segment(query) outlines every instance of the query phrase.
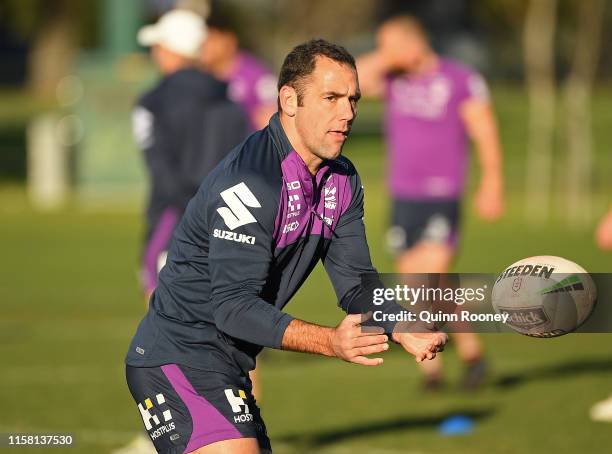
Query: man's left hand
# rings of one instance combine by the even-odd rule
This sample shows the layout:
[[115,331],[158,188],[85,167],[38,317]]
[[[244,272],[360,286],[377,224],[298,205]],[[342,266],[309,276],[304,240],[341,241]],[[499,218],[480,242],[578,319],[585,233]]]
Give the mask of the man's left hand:
[[442,351],[449,337],[444,332],[412,333],[405,332],[399,333],[397,332],[393,334],[393,340],[398,343],[408,352],[415,356],[416,362],[421,362],[427,359],[430,360],[435,358],[436,354]]

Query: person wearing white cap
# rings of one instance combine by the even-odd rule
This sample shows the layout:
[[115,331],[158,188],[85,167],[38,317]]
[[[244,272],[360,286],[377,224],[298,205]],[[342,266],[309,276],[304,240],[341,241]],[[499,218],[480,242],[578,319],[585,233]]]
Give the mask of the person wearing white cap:
[[185,66],[192,66],[199,55],[200,49],[206,37],[207,32],[205,23],[202,17],[192,11],[176,9],[168,12],[161,17],[157,23],[142,27],[138,33],[138,41],[140,45],[152,48],[152,57],[163,74],[169,74]]
[[238,105],[228,99],[226,83],[197,67],[202,43],[206,35],[206,26],[201,16],[189,10],[174,9],[164,14],[157,23],[143,27],[138,34],[139,43],[152,49],[152,57],[162,76],[157,85],[141,96],[132,115],[134,137],[144,154],[150,179],[150,194],[147,212],[147,226],[146,243],[143,255],[143,285],[147,302],[156,285],[158,271],[164,263],[165,251],[173,230],[189,200],[196,191],[201,181],[233,145],[238,144],[248,133],[248,120]]
[[[240,107],[227,97],[227,84],[197,68],[202,43],[206,35],[206,26],[201,16],[191,11],[176,9],[165,14],[154,24],[143,27],[138,34],[138,43],[151,48],[152,58],[162,76],[156,85],[141,96],[137,102],[132,115],[134,137],[145,158],[150,190],[146,212],[146,236],[142,256],[142,284],[147,304],[157,284],[157,274],[164,264],[170,238],[188,202],[196,192],[201,181],[229,150],[239,143],[249,132],[248,119]],[[141,436],[112,454],[147,454],[156,452],[148,437]]]

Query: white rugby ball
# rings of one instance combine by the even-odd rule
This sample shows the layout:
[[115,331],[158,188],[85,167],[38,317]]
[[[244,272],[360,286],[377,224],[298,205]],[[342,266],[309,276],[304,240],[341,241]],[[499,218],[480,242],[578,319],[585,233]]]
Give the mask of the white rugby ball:
[[497,278],[492,290],[492,305],[497,313],[508,315],[507,325],[519,333],[535,337],[555,337],[569,333],[575,330],[589,317],[595,306],[597,295],[595,284],[586,270],[577,264],[564,258],[553,256],[534,256],[517,261],[505,269]]

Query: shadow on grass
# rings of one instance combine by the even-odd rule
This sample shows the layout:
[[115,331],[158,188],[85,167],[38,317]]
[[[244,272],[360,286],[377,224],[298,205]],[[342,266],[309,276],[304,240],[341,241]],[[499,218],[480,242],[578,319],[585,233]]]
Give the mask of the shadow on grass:
[[612,373],[612,357],[604,356],[606,357],[577,360],[551,366],[533,368],[511,374],[501,375],[494,383],[495,386],[501,388],[513,388],[533,381],[544,380],[557,380],[566,378],[572,376],[591,373]]
[[450,416],[455,415],[467,416],[476,422],[491,417],[495,411],[491,408],[485,409],[453,409],[437,415],[402,417],[389,420],[368,422],[361,425],[320,431],[316,432],[291,434],[274,438],[279,442],[288,443],[298,452],[306,452],[348,439],[382,434],[390,432],[413,430],[427,428],[435,428]]

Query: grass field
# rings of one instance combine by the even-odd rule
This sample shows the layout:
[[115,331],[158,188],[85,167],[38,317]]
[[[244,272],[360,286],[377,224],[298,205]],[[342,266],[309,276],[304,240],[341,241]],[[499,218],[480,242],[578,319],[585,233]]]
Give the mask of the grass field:
[[[424,394],[419,387],[419,376],[412,360],[395,347],[386,355],[383,367],[363,368],[334,360],[271,350],[262,358],[263,414],[277,453],[443,453],[608,452],[612,444],[612,425],[590,422],[587,409],[596,401],[612,394],[612,335],[577,334],[543,341],[512,334],[485,335],[486,346],[493,370],[487,387],[474,394],[460,393],[456,386],[461,370],[451,347],[444,354],[450,386],[439,395]],[[130,440],[143,424],[125,386],[122,357],[144,309],[137,279],[141,221],[137,207],[131,211],[89,211],[70,206],[56,214],[40,214],[29,209],[22,186],[1,186],[0,191],[0,288],[3,293],[0,320],[0,355],[3,362],[0,375],[0,432],[62,431],[75,434],[77,447],[69,452],[106,453]],[[507,216],[494,226],[480,223],[466,206],[460,254],[455,267],[457,271],[496,272],[519,258],[539,254],[562,255],[594,271],[612,271],[612,258],[596,250],[592,240],[592,229],[569,232],[558,217],[542,227],[526,229],[521,216],[521,153],[524,134],[524,108],[520,102],[499,102],[508,161],[509,196]],[[382,149],[380,138],[353,138],[346,150],[361,171],[366,188],[366,223],[374,260],[381,271],[391,271],[391,261],[383,249],[383,234],[387,220],[388,202],[383,184]],[[332,325],[342,317],[324,272],[318,268],[286,310],[299,317]],[[458,437],[443,437],[436,429],[441,420],[452,414],[470,415],[477,422],[473,433]],[[612,145],[606,134],[604,100],[594,107],[602,111],[596,123],[596,137],[602,147]],[[599,214],[605,207],[605,191],[611,188],[604,180],[598,187],[595,206]],[[503,101],[506,94],[501,90],[496,96]],[[603,155],[599,164],[609,162]]]

